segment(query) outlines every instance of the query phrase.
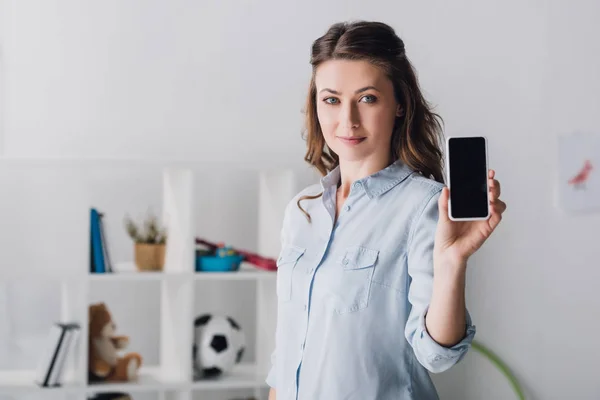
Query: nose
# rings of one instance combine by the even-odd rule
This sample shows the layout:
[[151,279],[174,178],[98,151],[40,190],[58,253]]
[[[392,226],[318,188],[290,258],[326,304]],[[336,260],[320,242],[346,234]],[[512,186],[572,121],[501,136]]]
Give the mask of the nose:
[[360,120],[357,105],[351,102],[347,102],[343,107],[343,110],[340,116],[341,118],[340,124],[342,128],[346,131],[350,131],[358,128],[360,124]]

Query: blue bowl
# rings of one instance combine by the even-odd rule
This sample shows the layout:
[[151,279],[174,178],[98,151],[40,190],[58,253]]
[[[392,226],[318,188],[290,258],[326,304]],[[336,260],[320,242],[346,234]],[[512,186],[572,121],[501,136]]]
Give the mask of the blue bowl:
[[234,255],[222,257],[212,256],[202,256],[196,256],[196,272],[231,272],[239,270],[240,265],[244,257],[240,255]]

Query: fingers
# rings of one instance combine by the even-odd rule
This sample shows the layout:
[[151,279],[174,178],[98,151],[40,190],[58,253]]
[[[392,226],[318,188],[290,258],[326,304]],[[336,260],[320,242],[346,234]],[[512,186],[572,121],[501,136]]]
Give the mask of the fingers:
[[499,181],[495,177],[495,170],[490,170],[488,175],[489,177],[490,199],[490,204],[492,216],[497,219],[496,224],[499,223],[502,217],[502,213],[506,210],[507,206],[506,203],[499,199],[501,194],[501,186]]
[[492,231],[494,231],[497,226],[498,226],[502,219],[502,215],[494,211],[492,211],[492,213],[488,221],[488,223]]
[[489,188],[491,196],[490,197],[490,202],[492,202],[500,197],[501,191],[500,183],[499,181],[494,179],[490,179],[489,182]]
[[495,178],[495,170],[490,169],[488,173],[488,184],[490,192],[490,202],[493,202],[500,197],[501,193],[501,190],[500,183],[497,179],[493,179]]
[[493,231],[502,220],[502,215],[507,208],[506,203],[500,200],[496,200],[495,202],[491,204],[491,215],[489,221],[490,226]]
[[492,222],[492,227],[495,227],[502,219],[502,215],[505,211],[507,207],[506,203],[500,200],[496,200],[495,202],[490,205],[490,214],[491,212],[490,220],[491,224]]
[[506,211],[507,207],[506,203],[499,199],[501,192],[501,188],[500,183],[495,177],[495,170],[490,169],[488,173],[490,193],[490,207],[491,215],[489,221],[490,226],[493,230],[499,224],[502,219],[502,214]]
[[449,219],[448,214],[449,189],[445,186],[442,190],[442,191],[438,200],[439,220],[444,220]]
[[495,213],[500,214],[500,215],[506,211],[507,207],[506,203],[498,199],[492,205],[492,212]]

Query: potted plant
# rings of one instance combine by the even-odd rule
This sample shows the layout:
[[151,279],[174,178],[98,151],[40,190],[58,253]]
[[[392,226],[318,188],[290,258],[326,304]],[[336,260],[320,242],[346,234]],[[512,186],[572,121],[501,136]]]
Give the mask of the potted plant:
[[166,229],[161,227],[156,216],[150,212],[140,226],[127,215],[124,222],[126,229],[135,246],[135,262],[136,266],[139,271],[162,271],[164,266],[166,241]]

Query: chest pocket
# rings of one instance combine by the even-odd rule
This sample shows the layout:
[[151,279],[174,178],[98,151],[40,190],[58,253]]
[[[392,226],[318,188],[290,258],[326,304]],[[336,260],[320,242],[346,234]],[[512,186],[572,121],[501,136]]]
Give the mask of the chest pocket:
[[277,261],[277,282],[276,286],[278,299],[282,302],[290,302],[292,294],[293,273],[298,262],[305,252],[305,249],[292,245],[288,245],[283,248],[281,253]]
[[334,307],[336,312],[341,314],[359,311],[368,306],[372,280],[375,265],[380,251],[357,246],[347,248],[344,255],[340,258],[339,263],[340,277],[336,292],[336,303]]

